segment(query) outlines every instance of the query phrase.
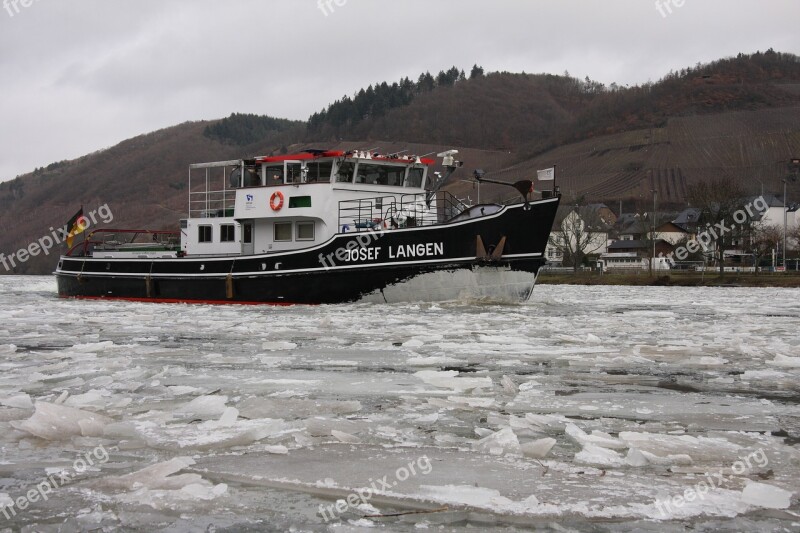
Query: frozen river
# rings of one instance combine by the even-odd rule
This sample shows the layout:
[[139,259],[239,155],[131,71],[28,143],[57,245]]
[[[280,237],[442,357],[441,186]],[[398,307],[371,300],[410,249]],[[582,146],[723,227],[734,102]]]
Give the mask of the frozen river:
[[800,531],[800,289],[538,286],[527,305],[424,304],[269,307],[163,305],[57,300],[53,278],[0,277],[0,507],[0,531],[310,531],[415,530],[674,531]]

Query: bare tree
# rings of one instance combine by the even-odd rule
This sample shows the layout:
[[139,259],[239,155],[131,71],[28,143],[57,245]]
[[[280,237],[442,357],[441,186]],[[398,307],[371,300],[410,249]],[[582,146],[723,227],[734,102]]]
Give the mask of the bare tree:
[[574,271],[578,269],[586,257],[604,248],[607,243],[608,233],[608,227],[596,210],[587,207],[581,208],[576,206],[563,209],[559,209],[549,240],[551,246],[558,250],[563,258],[563,264],[572,266]]
[[714,255],[719,264],[720,276],[724,275],[724,253],[731,245],[734,234],[734,214],[744,206],[745,191],[737,184],[723,178],[718,178],[710,181],[699,182],[688,187],[687,196],[692,204],[701,210],[699,221],[701,227],[706,226],[707,232],[715,246]]

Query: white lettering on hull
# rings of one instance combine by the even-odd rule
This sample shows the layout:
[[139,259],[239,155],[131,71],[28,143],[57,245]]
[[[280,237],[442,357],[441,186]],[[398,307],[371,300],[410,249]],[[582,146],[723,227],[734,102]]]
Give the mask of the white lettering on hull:
[[373,261],[378,260],[381,247],[373,247],[371,248],[363,248],[347,250],[343,251],[345,256],[342,260],[346,262],[367,261]]
[[438,243],[423,243],[408,245],[399,245],[395,247],[389,247],[389,259],[406,258],[420,258],[438,256],[444,256],[444,244],[440,242]]
[[[444,243],[439,242],[437,243],[423,243],[404,245],[390,246],[388,249],[388,260],[403,259],[415,259],[435,257],[440,257],[444,256]],[[359,247],[354,240],[345,247],[340,248],[336,253],[336,259],[343,263],[375,262],[381,259],[381,253],[382,247]]]

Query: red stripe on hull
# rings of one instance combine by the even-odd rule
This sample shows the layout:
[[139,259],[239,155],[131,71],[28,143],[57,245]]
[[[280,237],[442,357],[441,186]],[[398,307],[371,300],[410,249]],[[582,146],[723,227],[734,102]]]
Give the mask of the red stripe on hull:
[[69,296],[59,295],[59,298],[66,299],[89,300],[98,300],[121,301],[143,303],[185,304],[204,305],[249,305],[253,306],[257,305],[278,306],[311,305],[316,304],[301,304],[282,302],[262,302],[240,301],[212,300],[168,299],[170,298],[142,298],[106,296]]

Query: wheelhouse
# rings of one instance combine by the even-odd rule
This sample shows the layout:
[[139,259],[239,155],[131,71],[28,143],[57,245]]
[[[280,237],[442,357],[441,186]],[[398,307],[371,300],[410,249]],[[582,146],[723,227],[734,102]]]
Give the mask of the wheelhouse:
[[302,153],[191,165],[189,175],[189,217],[181,221],[181,251],[187,255],[250,255],[304,249],[323,243],[338,233],[381,229],[388,230],[439,223],[467,207],[448,195],[428,192],[432,185],[429,170],[434,160],[412,155],[391,154],[381,155],[374,152],[310,150]]

